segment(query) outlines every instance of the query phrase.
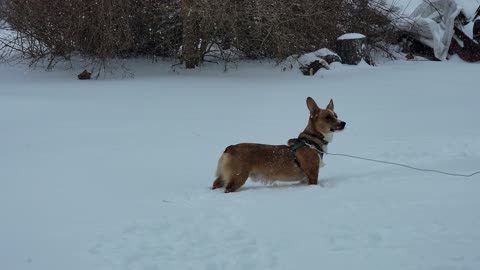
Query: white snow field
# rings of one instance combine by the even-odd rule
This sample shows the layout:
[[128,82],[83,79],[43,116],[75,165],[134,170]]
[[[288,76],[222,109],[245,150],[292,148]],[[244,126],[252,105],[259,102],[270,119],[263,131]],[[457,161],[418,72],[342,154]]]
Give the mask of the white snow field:
[[210,190],[218,158],[226,146],[242,142],[282,144],[302,131],[309,117],[304,99],[311,95],[323,108],[333,97],[340,118],[347,122],[346,131],[336,135],[329,149],[333,153],[344,153],[404,163],[421,167],[465,173],[480,170],[480,66],[454,60],[447,62],[393,62],[374,67],[363,66],[355,67],[335,66],[312,77],[305,77],[294,71],[283,72],[269,64],[244,63],[224,73],[211,65],[195,71],[171,71],[168,64],[133,64],[134,79],[102,79],[94,81],[78,81],[75,76],[79,71],[27,71],[24,67],[0,66],[0,270],[184,270],[272,269],[443,270],[480,270],[480,175],[465,179],[327,155],[319,176],[322,186],[276,184],[269,186],[249,182],[238,192],[230,194]]

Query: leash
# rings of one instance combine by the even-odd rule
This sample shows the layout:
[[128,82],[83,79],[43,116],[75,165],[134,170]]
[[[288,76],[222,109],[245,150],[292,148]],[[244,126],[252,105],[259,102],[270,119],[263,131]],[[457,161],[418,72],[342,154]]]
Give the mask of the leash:
[[312,148],[320,154],[322,154],[334,156],[341,156],[356,159],[379,163],[393,165],[402,167],[414,170],[426,172],[433,172],[446,175],[458,177],[464,177],[466,178],[471,177],[475,175],[480,174],[480,170],[469,174],[464,174],[447,172],[433,169],[425,169],[399,163],[381,160],[374,159],[363,157],[345,154],[337,153],[330,153],[316,149],[317,148]]

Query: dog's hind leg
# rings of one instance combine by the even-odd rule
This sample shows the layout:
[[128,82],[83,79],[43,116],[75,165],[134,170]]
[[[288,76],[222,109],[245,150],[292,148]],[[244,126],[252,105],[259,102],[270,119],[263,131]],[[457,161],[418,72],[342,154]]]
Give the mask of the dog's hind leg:
[[218,188],[222,188],[225,184],[223,180],[224,179],[222,179],[219,177],[217,177],[214,181],[211,189],[213,190]]
[[233,176],[232,176],[225,188],[225,193],[235,192],[236,191],[242,186],[243,186],[248,178],[248,174],[241,174]]

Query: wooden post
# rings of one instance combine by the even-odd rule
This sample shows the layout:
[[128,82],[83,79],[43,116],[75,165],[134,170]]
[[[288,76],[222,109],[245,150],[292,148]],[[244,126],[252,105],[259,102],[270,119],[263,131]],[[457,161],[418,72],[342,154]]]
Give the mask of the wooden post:
[[349,33],[341,36],[337,39],[337,54],[342,58],[342,63],[352,65],[357,65],[363,59],[368,62],[367,47],[366,40],[366,36],[356,33]]

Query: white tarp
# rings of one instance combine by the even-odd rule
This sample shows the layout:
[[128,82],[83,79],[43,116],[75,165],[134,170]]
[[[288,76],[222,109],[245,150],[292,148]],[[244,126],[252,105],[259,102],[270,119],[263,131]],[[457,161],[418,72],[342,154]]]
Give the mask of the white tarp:
[[419,36],[417,36],[418,40],[430,47],[433,48],[435,57],[441,60],[445,60],[448,54],[448,50],[454,33],[454,26],[455,18],[459,15],[462,10],[462,7],[458,5],[456,1],[448,0],[431,0],[430,3],[422,2],[413,12],[410,16],[414,23],[415,31]]
[[[394,6],[398,9],[401,14],[405,16],[408,16],[422,3],[428,2],[432,0],[384,0],[387,7]],[[480,5],[480,0],[450,0],[456,2],[458,6],[462,7],[464,11],[464,15],[470,20],[474,16],[475,12]],[[435,0],[431,2],[436,2]]]

